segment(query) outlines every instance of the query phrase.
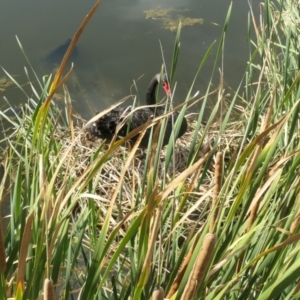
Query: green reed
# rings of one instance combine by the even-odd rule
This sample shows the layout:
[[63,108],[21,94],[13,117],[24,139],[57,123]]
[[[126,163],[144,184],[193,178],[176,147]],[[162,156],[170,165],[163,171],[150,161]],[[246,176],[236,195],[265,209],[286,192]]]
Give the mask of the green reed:
[[[202,98],[202,105],[194,127],[194,132],[185,161],[185,169],[175,172],[175,141],[171,138],[165,150],[165,160],[161,161],[160,143],[164,130],[164,118],[151,120],[141,130],[160,122],[160,129],[153,133],[147,152],[143,175],[133,172],[138,154],[137,144],[121,156],[117,183],[104,195],[98,195],[98,187],[106,183],[104,174],[119,150],[137,131],[107,146],[102,142],[85,163],[85,168],[77,174],[73,167],[80,161],[77,147],[81,136],[72,134],[76,125],[69,109],[62,114],[50,98],[66,78],[61,80],[63,64],[53,80],[39,80],[31,67],[28,82],[31,72],[39,84],[31,84],[33,97],[23,114],[7,120],[13,128],[12,134],[6,136],[2,162],[4,174],[0,187],[1,199],[7,194],[10,202],[9,224],[2,238],[0,229],[0,289],[2,298],[33,299],[43,296],[50,300],[54,293],[63,299],[158,299],[163,295],[167,299],[291,299],[299,297],[299,222],[300,218],[299,185],[299,84],[298,31],[299,13],[293,0],[283,0],[275,4],[267,0],[261,7],[261,16],[259,25],[250,12],[248,22],[249,62],[239,88],[232,92],[230,103],[225,103],[223,76],[217,90],[211,90],[211,83]],[[199,64],[195,79],[216,46],[215,61],[210,83],[217,69],[223,65],[225,36],[230,27],[231,5],[224,23],[221,39],[210,46]],[[175,41],[170,78],[174,83],[180,46],[180,26]],[[178,108],[181,112],[174,128],[179,126],[190,104],[199,99],[190,99],[194,89],[194,80],[184,103]],[[217,94],[217,100],[204,126],[203,117],[208,101],[212,93]],[[55,137],[68,129],[67,141]],[[74,46],[80,34],[70,43]],[[66,100],[66,107],[70,109],[71,103]],[[10,77],[22,91],[22,86]],[[214,139],[205,139],[212,134]]]

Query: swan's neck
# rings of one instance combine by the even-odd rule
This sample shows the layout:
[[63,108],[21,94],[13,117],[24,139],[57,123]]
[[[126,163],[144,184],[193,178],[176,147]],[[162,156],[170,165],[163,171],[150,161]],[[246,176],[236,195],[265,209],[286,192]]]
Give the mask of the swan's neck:
[[156,91],[158,83],[158,82],[157,78],[153,78],[150,83],[148,89],[147,93],[146,94],[146,104],[149,105],[155,105],[156,103]]

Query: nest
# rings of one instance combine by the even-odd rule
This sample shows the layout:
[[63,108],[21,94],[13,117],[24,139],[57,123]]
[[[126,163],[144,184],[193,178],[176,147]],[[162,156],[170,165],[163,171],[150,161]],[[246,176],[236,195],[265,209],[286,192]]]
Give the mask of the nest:
[[[72,142],[72,137],[70,128],[57,133],[56,140],[62,140],[61,158],[68,152],[66,162],[69,166],[68,175],[75,179],[84,174],[91,162],[91,157],[99,150],[98,157],[103,155],[109,148],[110,144],[104,144],[103,140],[90,136],[90,134],[82,129],[86,121],[77,116],[76,124],[74,127],[74,135],[76,138],[76,143]],[[95,201],[104,214],[107,208],[120,180],[124,165],[131,150],[130,144],[117,147],[114,151],[112,155],[108,156],[93,179],[93,186],[96,192]],[[188,131],[180,138],[176,141],[169,169],[165,170],[166,151],[166,147],[162,149],[160,153],[156,179],[161,187],[182,173],[187,167],[188,158],[191,150],[191,145],[195,134],[196,120],[188,119]],[[138,191],[141,187],[145,173],[148,170],[146,166],[146,158],[147,150],[142,150],[138,149],[122,181],[122,191],[119,191],[118,204],[120,213],[120,207],[122,207],[122,214],[126,213],[135,206],[134,202]],[[202,157],[204,154],[210,150],[218,135],[219,130],[217,124],[211,127],[209,131],[203,139],[203,133],[204,125],[197,133],[197,141],[194,148],[197,154],[195,161]],[[233,134],[234,129],[228,130],[220,142],[224,151],[228,153],[233,153],[232,148],[237,148],[238,144],[239,136]],[[207,174],[211,174],[206,181],[207,188],[211,188],[213,179],[213,164]],[[187,183],[192,178],[187,178]],[[205,188],[201,193],[206,193]],[[71,145],[73,151],[69,151]],[[201,185],[202,190],[204,185]]]

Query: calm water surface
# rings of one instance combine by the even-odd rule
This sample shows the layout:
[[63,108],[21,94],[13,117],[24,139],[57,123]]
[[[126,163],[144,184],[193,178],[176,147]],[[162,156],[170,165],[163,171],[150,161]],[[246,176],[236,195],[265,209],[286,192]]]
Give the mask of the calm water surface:
[[[219,40],[223,25],[230,2],[229,0],[167,0],[163,1],[137,0],[103,0],[96,13],[84,31],[78,43],[78,56],[75,62],[74,74],[68,85],[75,108],[85,117],[91,117],[96,110],[100,110],[129,94],[133,81],[144,75],[138,82],[138,94],[143,102],[148,83],[153,75],[159,72],[162,64],[162,58],[159,41],[161,41],[166,62],[170,66],[175,37],[175,33],[164,29],[161,21],[145,18],[144,10],[160,8],[174,8],[187,17],[204,19],[204,24],[183,28],[181,35],[181,47],[176,79],[177,83],[176,102],[183,101],[202,58],[205,52],[214,40]],[[0,12],[0,65],[11,74],[17,75],[17,80],[25,85],[24,66],[28,66],[18,46],[15,36],[19,38],[29,59],[40,78],[44,75],[50,74],[55,66],[54,62],[46,65],[43,60],[49,52],[72,36],[93,4],[91,0],[40,1],[36,0],[2,1]],[[226,41],[224,70],[226,83],[235,88],[244,72],[248,58],[247,25],[248,4],[246,0],[233,0],[233,9]],[[199,75],[194,89],[204,93],[211,75],[214,59],[212,55]],[[3,96],[7,97],[11,103],[16,105],[27,101],[26,97],[13,87],[1,94],[0,109],[5,107]],[[258,13],[259,0],[253,0],[253,10]],[[0,78],[5,73],[0,70]],[[35,81],[32,74],[30,80]]]

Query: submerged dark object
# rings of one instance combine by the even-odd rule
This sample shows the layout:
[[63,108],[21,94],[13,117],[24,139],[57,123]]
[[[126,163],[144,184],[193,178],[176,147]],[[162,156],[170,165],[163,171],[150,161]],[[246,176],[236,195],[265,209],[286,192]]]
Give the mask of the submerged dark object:
[[[22,112],[22,108],[18,107],[11,107],[9,108],[5,109],[7,110],[2,111],[3,115],[5,115],[5,116],[10,118],[12,117],[16,117],[16,116],[21,114]],[[1,115],[0,119],[2,117]]]
[[14,118],[18,116],[22,116],[24,114],[30,115],[29,114],[36,109],[36,106],[31,103],[28,104],[25,104],[17,106],[12,106],[4,110],[1,110],[0,116],[0,120],[2,118]]
[[[150,119],[165,114],[165,108],[160,106],[161,107],[145,107],[137,110],[131,114],[132,109],[131,107],[123,108],[115,108],[100,118],[88,127],[88,131],[93,135],[106,140],[110,142],[116,133],[118,124],[122,122],[128,116],[128,121],[121,127],[117,133],[118,137],[125,137],[130,132],[144,124]],[[147,105],[156,105],[156,89],[160,81],[163,88],[167,95],[169,92],[169,84],[165,75],[161,80],[160,78],[160,74],[156,74],[150,83],[146,95],[146,101]],[[173,125],[174,125],[179,115],[179,112],[175,112],[168,116],[163,143],[163,146],[168,143],[172,132],[174,129]],[[149,139],[150,138],[151,128],[148,128],[139,146],[141,148],[147,148]],[[177,138],[182,136],[187,131],[187,122],[185,118],[183,118]],[[138,138],[138,134],[130,140],[134,144]]]
[[[50,64],[60,64],[71,42],[71,39],[69,39],[62,44],[49,52],[49,53],[44,59],[44,61]],[[70,62],[73,62],[78,56],[78,50],[77,46],[75,46],[71,55],[69,59]]]

